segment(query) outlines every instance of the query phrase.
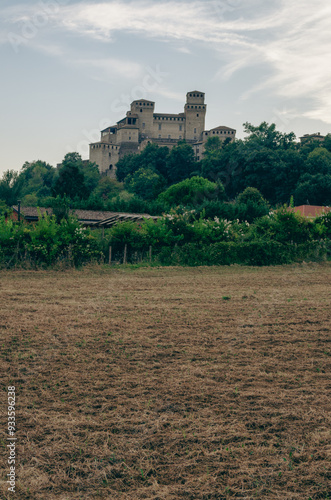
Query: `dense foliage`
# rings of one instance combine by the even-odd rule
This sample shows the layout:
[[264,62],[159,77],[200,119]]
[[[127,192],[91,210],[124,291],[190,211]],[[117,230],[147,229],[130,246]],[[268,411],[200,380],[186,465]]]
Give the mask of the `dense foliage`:
[[246,221],[221,219],[205,219],[205,212],[197,216],[194,210],[172,209],[168,215],[160,218],[155,222],[150,219],[140,223],[126,222],[118,224],[104,231],[98,230],[90,231],[81,227],[77,220],[71,217],[65,217],[58,223],[55,216],[42,216],[34,226],[23,222],[19,223],[10,219],[0,218],[0,266],[8,267],[20,264],[35,266],[43,265],[48,266],[63,262],[78,266],[91,261],[107,261],[110,245],[112,249],[112,261],[123,262],[125,247],[128,262],[137,262],[148,259],[152,248],[154,262],[169,265],[206,265],[229,264],[268,265],[282,264],[310,259],[318,260],[327,258],[330,252],[331,214],[321,216],[312,221],[303,218],[286,207],[283,207],[250,223]]
[[[56,197],[65,197],[72,208],[149,213],[153,215],[159,215],[178,205],[194,208],[198,214],[204,208],[207,217],[220,217],[253,221],[257,217],[265,215],[270,206],[275,207],[285,203],[290,204],[291,196],[295,205],[306,204],[331,205],[331,133],[322,141],[297,143],[293,133],[288,134],[277,131],[275,125],[264,122],[257,126],[245,123],[245,140],[222,141],[216,136],[208,139],[201,161],[196,161],[191,146],[183,141],[171,149],[149,143],[141,153],[124,156],[117,164],[117,180],[101,176],[96,165],[82,159],[78,153],[68,153],[59,167],[55,168],[40,160],[24,164],[20,172],[6,171],[0,180],[0,201],[10,207],[21,198],[22,206],[38,206],[53,207]],[[246,203],[238,196],[248,188],[256,188],[264,200],[262,204],[252,198]],[[207,186],[207,181],[217,186],[216,190],[209,186],[197,192],[193,185],[199,182]]]
[[39,221],[34,225],[16,222],[10,219],[6,220],[4,216],[0,217],[0,267],[7,267],[14,266],[20,263],[28,264],[34,267],[44,265],[49,266],[61,262],[66,262],[71,265],[78,266],[93,260],[98,260],[102,257],[100,246],[95,237],[89,230],[82,228],[79,222],[75,218],[62,219],[58,224],[55,216],[39,216]]

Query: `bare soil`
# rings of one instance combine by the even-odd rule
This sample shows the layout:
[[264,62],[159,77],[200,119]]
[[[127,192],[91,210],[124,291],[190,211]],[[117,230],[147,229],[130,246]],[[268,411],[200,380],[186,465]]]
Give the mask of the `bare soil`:
[[[0,499],[121,499],[125,500],[226,499],[330,499],[330,349],[330,291],[331,265],[326,263],[266,268],[221,267],[203,268],[117,268],[98,267],[66,271],[5,271],[0,273],[1,458]],[[17,406],[17,479],[15,496],[7,491],[7,388],[10,384],[16,386]]]

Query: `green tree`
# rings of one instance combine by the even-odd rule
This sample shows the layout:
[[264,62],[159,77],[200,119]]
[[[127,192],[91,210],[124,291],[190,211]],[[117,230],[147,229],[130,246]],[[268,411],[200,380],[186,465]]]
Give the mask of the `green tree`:
[[147,200],[151,200],[158,196],[161,192],[165,185],[165,181],[164,178],[153,170],[148,168],[146,169],[141,168],[133,174],[127,176],[125,180],[125,186],[129,192],[132,192],[139,196],[143,199]]
[[51,191],[52,185],[56,171],[52,166],[40,160],[32,162],[26,162],[23,166],[19,174],[20,179],[22,183],[22,190],[21,194],[23,203],[27,205],[29,198],[25,198],[29,195],[38,199],[46,197],[51,195]]
[[206,200],[216,200],[223,197],[224,187],[220,184],[213,183],[207,179],[196,176],[195,175],[194,177],[186,179],[169,187],[167,190],[160,194],[159,199],[165,203],[170,207],[179,205],[188,206],[196,206]]
[[63,220],[68,220],[69,218],[69,210],[70,202],[68,198],[64,196],[65,197],[62,197],[58,195],[54,200],[53,198],[52,206],[53,214],[55,215],[56,221],[58,224]]
[[82,169],[82,159],[78,153],[68,153],[65,157],[61,165],[58,175],[55,179],[52,190],[55,197],[59,195],[62,197],[66,196],[72,199],[78,198],[81,199],[85,199],[88,197],[89,193],[85,183],[85,178]]
[[118,195],[124,188],[123,183],[118,182],[117,180],[109,177],[101,177],[99,181],[92,194],[100,198],[105,201],[106,201]]
[[0,199],[2,200],[9,206],[16,204],[21,195],[23,184],[22,180],[17,172],[13,170],[8,170],[4,172],[4,173],[0,182]]
[[181,181],[191,176],[196,168],[196,163],[193,150],[191,146],[183,141],[182,141],[170,151],[167,161],[166,170],[166,177],[170,183],[176,183]]
[[3,216],[8,216],[12,211],[11,207],[8,206],[4,201],[0,199],[0,217]]
[[326,148],[322,147],[317,147],[310,153],[308,155],[306,162],[306,169],[309,174],[314,175],[318,174],[329,175],[331,174],[331,153]]
[[273,122],[270,126],[267,122],[262,122],[259,126],[255,126],[247,122],[243,124],[244,128],[244,132],[248,134],[248,137],[244,139],[247,142],[253,142],[258,144],[262,147],[265,147],[269,149],[275,149],[280,148],[287,149],[295,146],[295,141],[296,137],[293,132],[286,134],[287,133],[282,133],[276,130],[276,126]]
[[324,146],[330,153],[331,151],[331,135],[330,133],[326,135],[324,141]]
[[138,154],[133,154],[127,155],[120,159],[116,166],[116,174],[118,181],[123,182],[128,175],[133,175],[138,169],[147,169],[154,170],[155,172],[160,174],[165,178],[167,174],[166,162],[169,152],[168,147],[160,147],[156,144],[150,143]]
[[90,162],[82,162],[80,169],[84,176],[84,182],[86,187],[89,194],[93,192],[93,191],[97,186],[99,182],[101,179],[101,177],[98,166],[94,163]]
[[296,206],[300,205],[307,204],[322,206],[327,206],[331,205],[331,175],[316,174],[318,175],[305,174],[301,177],[299,182],[294,192],[294,198]]
[[250,223],[257,218],[262,217],[268,214],[270,210],[270,206],[268,202],[256,188],[247,187],[243,192],[239,194],[236,200],[237,215],[240,220],[245,220]]

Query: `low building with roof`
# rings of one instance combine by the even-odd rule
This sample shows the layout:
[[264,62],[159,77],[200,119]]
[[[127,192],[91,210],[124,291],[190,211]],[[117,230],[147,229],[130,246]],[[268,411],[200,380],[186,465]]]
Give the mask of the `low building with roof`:
[[205,102],[205,93],[195,90],[187,93],[184,111],[178,114],[166,113],[155,113],[155,102],[144,99],[136,100],[131,103],[130,110],[126,113],[126,117],[114,124],[101,131],[100,141],[90,144],[90,161],[97,163],[100,173],[116,178],[116,165],[120,158],[128,154],[141,152],[148,143],[155,143],[161,146],[173,147],[183,140],[192,145],[197,160],[201,160],[204,146],[200,147],[200,143],[205,143],[209,137],[217,136],[223,141],[227,140],[235,141],[236,130],[225,126],[220,126],[208,131],[204,129],[207,106]]
[[[143,214],[127,213],[107,211],[82,210],[80,209],[70,209],[69,213],[77,217],[78,221],[85,227],[109,227],[119,222],[128,221],[140,221],[151,218],[151,219],[155,220],[159,217],[152,216],[148,214]],[[28,207],[20,206],[20,216],[21,220],[25,220],[26,222],[33,223],[38,221],[40,216],[49,215],[53,215],[53,208],[37,207]],[[12,207],[11,219],[18,220],[19,207],[16,205]]]
[[315,141],[322,142],[324,142],[325,136],[321,135],[320,132],[316,132],[318,133],[309,134],[305,134],[301,137],[300,138],[301,144],[303,144]]

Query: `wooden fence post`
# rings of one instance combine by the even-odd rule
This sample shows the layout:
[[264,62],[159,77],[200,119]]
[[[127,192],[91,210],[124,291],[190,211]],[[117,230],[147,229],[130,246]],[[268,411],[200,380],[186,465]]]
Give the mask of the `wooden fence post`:
[[126,264],[127,262],[127,244],[125,244],[124,251],[123,264]]
[[112,258],[112,246],[109,246],[109,264],[111,264]]

